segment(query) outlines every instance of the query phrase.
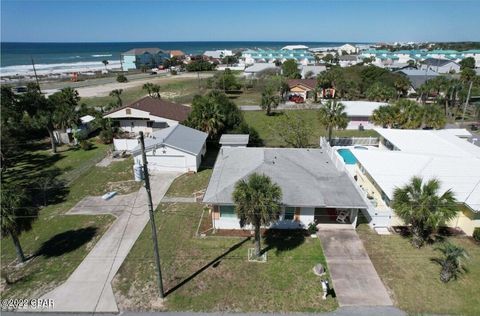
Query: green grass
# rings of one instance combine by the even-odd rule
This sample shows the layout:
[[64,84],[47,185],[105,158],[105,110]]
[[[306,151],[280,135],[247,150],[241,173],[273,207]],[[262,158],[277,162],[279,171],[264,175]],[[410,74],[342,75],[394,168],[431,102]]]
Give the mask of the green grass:
[[[34,256],[24,266],[16,266],[16,257],[12,241],[8,236],[2,239],[1,248],[2,274],[7,275],[12,284],[8,285],[2,284],[2,297],[21,298],[36,298],[52,289],[67,278],[83,259],[110,225],[114,218],[109,215],[90,216],[84,215],[65,215],[66,212],[84,197],[88,195],[99,195],[105,193],[109,183],[133,179],[132,160],[116,162],[105,168],[92,166],[92,162],[103,156],[109,147],[97,144],[95,149],[90,151],[74,150],[63,150],[59,155],[52,155],[43,149],[29,152],[21,156],[15,168],[8,171],[7,181],[21,182],[25,185],[39,175],[41,170],[58,168],[61,178],[73,172],[79,168],[83,170],[68,187],[55,190],[55,196],[51,196],[47,206],[40,209],[39,218],[35,221],[31,230],[23,233],[19,238],[26,256]],[[12,173],[22,178],[16,181],[13,177]],[[84,165],[88,167],[85,171]]]
[[[248,124],[256,129],[267,147],[282,147],[286,146],[285,142],[279,137],[274,129],[275,124],[282,114],[281,113],[276,115],[268,116],[262,111],[246,111],[243,113]],[[325,129],[319,122],[317,118],[317,110],[309,109],[304,110],[295,110],[295,113],[299,115],[313,126],[313,132],[310,139],[310,146],[319,147],[319,137],[327,134]],[[334,137],[352,137],[350,136],[360,137],[379,136],[374,130],[357,131],[359,130],[339,130],[334,132]]]
[[[161,88],[160,93],[162,98],[176,102],[188,104],[192,102],[193,98],[196,94],[203,94],[205,91],[204,87],[207,79],[200,79],[200,83],[197,79],[185,78],[161,78],[162,81],[152,79],[152,82],[158,83]],[[124,89],[121,96],[123,104],[128,104],[147,95],[146,91],[142,89],[142,85],[136,87]],[[96,97],[82,98],[81,102],[93,107],[103,107],[116,100],[114,97],[106,96]]]
[[188,173],[181,176],[175,179],[166,194],[166,196],[175,197],[192,197],[193,193],[201,190],[206,189],[211,175],[212,173],[212,169],[205,169],[195,173]]
[[313,274],[312,269],[314,265],[325,260],[319,240],[306,238],[302,244],[293,249],[284,251],[268,250],[268,263],[253,263],[247,261],[247,249],[253,247],[252,240],[236,237],[214,237],[198,238],[194,237],[197,225],[201,215],[203,204],[161,204],[157,210],[156,217],[165,291],[170,290],[237,245],[236,248],[189,280],[183,285],[167,296],[164,307],[156,299],[158,295],[150,235],[150,226],[145,229],[120,269],[114,281],[114,288],[120,308],[130,310],[214,311],[233,311],[237,312],[262,311],[278,312],[299,311],[307,312],[330,311],[337,307],[336,300],[330,297],[324,302],[321,298],[320,278]]
[[469,238],[449,237],[450,241],[466,249],[471,257],[467,264],[469,271],[458,279],[445,284],[439,280],[440,266],[430,260],[431,258],[440,257],[440,252],[434,250],[435,245],[428,245],[420,249],[416,249],[411,246],[409,240],[398,235],[381,236],[376,234],[366,225],[359,225],[358,232],[377,271],[385,285],[391,290],[398,307],[412,314],[423,313],[469,315],[480,315],[480,305],[478,299],[480,292],[480,247]]

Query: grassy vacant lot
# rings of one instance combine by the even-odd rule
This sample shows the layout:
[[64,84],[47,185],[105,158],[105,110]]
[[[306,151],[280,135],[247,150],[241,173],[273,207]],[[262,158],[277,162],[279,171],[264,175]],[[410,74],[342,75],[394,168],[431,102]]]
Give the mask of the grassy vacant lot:
[[444,284],[439,279],[440,266],[431,261],[431,258],[439,257],[439,252],[433,250],[434,246],[429,245],[420,249],[413,248],[407,239],[398,235],[382,236],[376,234],[366,225],[361,225],[357,230],[377,271],[385,285],[391,290],[398,307],[412,314],[423,313],[471,315],[480,315],[480,305],[478,301],[480,293],[480,246],[470,239],[449,237],[450,241],[465,248],[469,253],[471,258],[468,263],[469,272],[463,275],[457,280]]
[[150,226],[145,229],[120,269],[114,281],[114,289],[119,303],[122,309],[133,310],[218,311],[274,311],[278,312],[297,311],[328,311],[337,308],[336,300],[330,297],[325,302],[321,298],[320,278],[313,274],[312,269],[315,264],[325,261],[320,244],[318,239],[304,238],[286,242],[285,239],[270,241],[267,263],[255,263],[247,262],[247,248],[252,247],[253,240],[236,237],[214,237],[198,238],[194,236],[202,211],[202,204],[160,204],[157,210],[156,219],[159,235],[159,244],[161,256],[164,287],[167,292],[167,299],[163,306],[157,299],[156,277],[152,252],[152,243],[150,237]]
[[[206,78],[201,78],[200,80],[189,78],[168,78],[160,83],[161,90],[160,91],[162,98],[176,102],[187,104],[191,103],[195,94],[203,94],[205,91]],[[139,99],[147,95],[146,91],[142,89],[142,85],[136,87],[124,89],[121,96],[124,105]],[[107,96],[100,97],[82,98],[81,102],[91,106],[100,107],[105,106],[111,102],[117,101],[114,97]]]
[[[243,113],[248,124],[256,129],[267,147],[278,147],[286,146],[283,140],[279,138],[275,130],[275,124],[283,113],[281,111],[275,115],[268,116],[262,111],[247,111]],[[319,122],[317,118],[317,110],[309,109],[303,110],[295,110],[294,112],[302,117],[313,126],[313,132],[310,141],[311,146],[315,147],[319,147],[319,137],[327,134],[326,130]],[[376,132],[372,130],[361,131],[355,130],[341,130],[337,131],[334,131],[334,136],[343,137],[348,137],[352,136],[361,137],[377,136]]]
[[55,183],[55,187],[47,191],[47,206],[40,208],[38,220],[34,222],[32,230],[22,234],[20,239],[25,255],[32,257],[24,266],[17,265],[14,247],[10,238],[6,236],[2,241],[1,246],[2,275],[6,275],[12,284],[6,284],[2,278],[1,293],[2,297],[21,298],[36,298],[50,290],[63,281],[70,275],[110,225],[114,218],[108,215],[94,216],[72,215],[64,215],[68,210],[84,197],[88,195],[99,195],[104,193],[110,182],[131,180],[133,176],[130,160],[115,163],[105,168],[95,167],[94,163],[104,156],[108,147],[96,143],[96,148],[87,151],[62,148],[60,154],[52,155],[43,148],[27,152],[19,158],[16,167],[8,171],[4,181],[12,181],[26,185],[30,184],[31,194],[36,194],[35,179],[42,176],[43,171],[54,170],[58,179],[71,182],[69,186],[65,186]]

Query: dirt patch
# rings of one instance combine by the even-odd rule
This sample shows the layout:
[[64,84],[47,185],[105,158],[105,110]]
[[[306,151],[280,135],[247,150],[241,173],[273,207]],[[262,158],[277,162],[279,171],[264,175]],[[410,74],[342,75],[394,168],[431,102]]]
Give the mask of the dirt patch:
[[141,183],[133,180],[129,180],[127,181],[111,182],[107,183],[106,187],[107,191],[116,191],[118,195],[119,194],[128,194],[139,190],[141,185]]

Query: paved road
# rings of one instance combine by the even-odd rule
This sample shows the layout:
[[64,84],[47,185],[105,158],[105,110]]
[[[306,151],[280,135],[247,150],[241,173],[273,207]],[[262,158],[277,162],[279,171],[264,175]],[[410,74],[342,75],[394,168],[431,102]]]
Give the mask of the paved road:
[[[383,306],[379,307],[371,307],[361,306],[359,307],[341,307],[332,312],[320,313],[281,313],[282,316],[290,316],[288,315],[297,316],[406,316],[406,313],[394,307]],[[116,315],[129,316],[205,316],[223,316],[227,315],[238,316],[271,316],[278,315],[278,313],[204,313],[182,312],[123,312],[119,314],[102,314],[102,316],[112,316]],[[73,313],[53,313],[43,312],[40,316],[85,316],[85,314]],[[31,316],[36,313],[13,313],[9,312],[3,314],[6,316]]]
[[334,289],[340,306],[392,306],[393,304],[385,287],[379,277],[364,247],[355,230],[335,229],[328,230],[321,229],[317,232],[321,242],[327,262]]
[[[42,299],[54,299],[54,310],[44,310],[47,311],[74,312],[119,312],[111,285],[111,282],[130,250],[148,222],[149,218],[147,206],[147,197],[146,190],[142,187],[137,194],[133,194],[133,206],[127,206],[78,267],[64,283],[52,291],[43,296]],[[153,174],[151,178],[152,195],[154,207],[158,205],[172,182],[180,173],[172,173]]]
[[[283,104],[279,104],[279,106],[275,109],[278,110],[290,110],[309,109],[313,109],[318,108],[322,105],[320,104],[300,104],[290,103],[287,103]],[[261,105],[243,105],[238,107],[243,111],[258,111],[262,110],[260,106]]]

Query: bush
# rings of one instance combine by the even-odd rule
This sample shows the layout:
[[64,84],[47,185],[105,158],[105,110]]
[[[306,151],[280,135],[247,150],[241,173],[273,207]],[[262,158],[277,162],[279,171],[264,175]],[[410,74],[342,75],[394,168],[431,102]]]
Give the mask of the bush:
[[473,235],[473,237],[475,240],[480,242],[480,227],[476,227],[474,230]]
[[99,135],[100,141],[104,144],[111,144],[113,141],[113,131],[110,129],[105,129],[107,130],[102,130]]
[[310,223],[307,229],[307,230],[310,235],[317,234],[315,233],[319,230],[318,229],[315,223],[313,222],[311,223]]
[[128,80],[126,76],[122,74],[119,74],[117,77],[117,82],[124,83],[124,82],[128,82]]
[[87,151],[91,149],[92,149],[93,145],[90,141],[86,140],[81,140],[79,144],[80,144],[80,148]]
[[173,69],[170,71],[171,75],[177,75],[178,73],[176,69]]

